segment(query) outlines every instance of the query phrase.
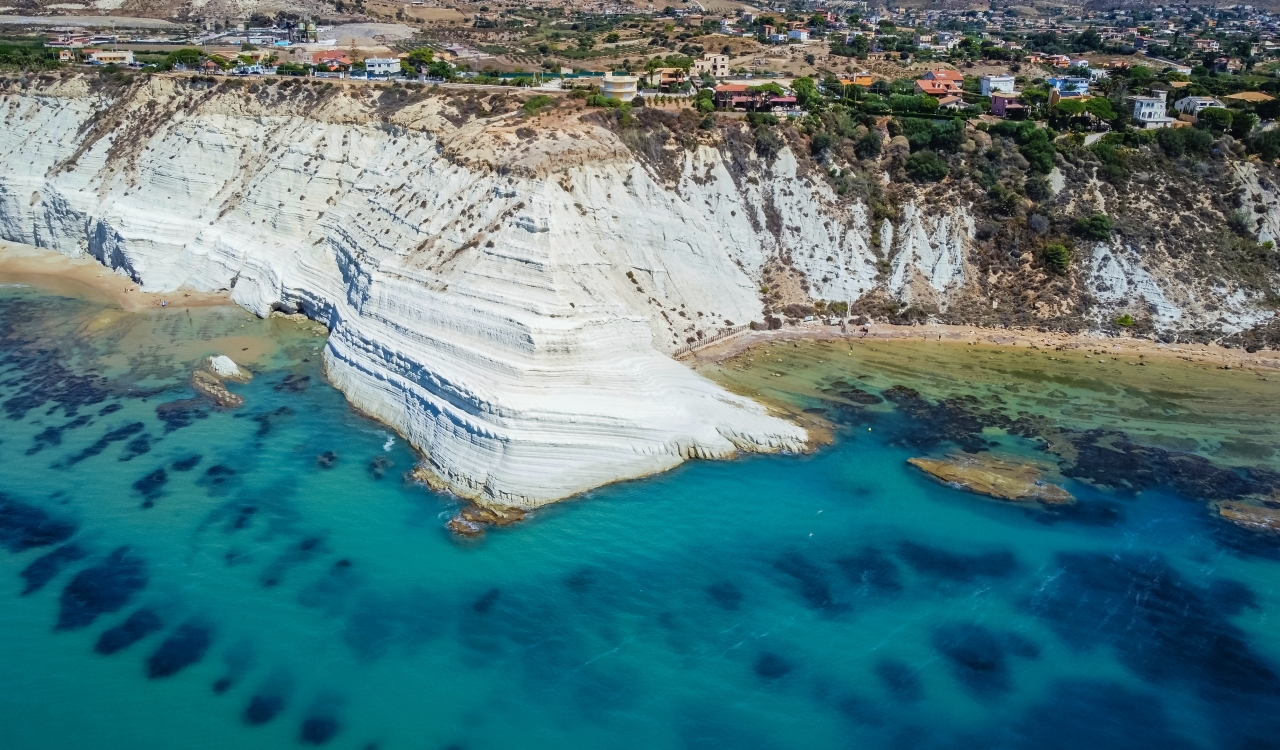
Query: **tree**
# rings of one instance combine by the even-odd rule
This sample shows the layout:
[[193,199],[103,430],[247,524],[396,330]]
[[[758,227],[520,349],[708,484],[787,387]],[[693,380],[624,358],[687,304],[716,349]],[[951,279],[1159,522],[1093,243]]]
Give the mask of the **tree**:
[[806,106],[819,99],[816,85],[812,79],[808,77],[801,77],[794,80],[792,84],[792,88],[796,95],[798,103],[802,106]]
[[807,65],[813,66],[816,61],[816,56],[810,53],[805,55],[804,59]]
[[1245,111],[1233,112],[1231,127],[1231,134],[1236,138],[1242,140],[1246,138],[1253,129],[1259,123],[1259,116],[1251,112]]
[[1061,99],[1055,107],[1060,113],[1070,116],[1078,116],[1083,114],[1086,110],[1086,102],[1078,98]]
[[1197,126],[1203,128],[1216,132],[1223,132],[1230,128],[1233,118],[1233,113],[1228,109],[1217,107],[1207,107],[1200,112],[1197,116]]
[[905,167],[907,174],[914,180],[921,182],[935,182],[943,179],[950,173],[946,162],[933,151],[923,150],[912,154],[907,158]]
[[1085,107],[1086,111],[1103,120],[1112,120],[1118,115],[1108,99],[1101,97],[1093,97],[1087,101]]
[[428,48],[419,48],[410,52],[406,57],[401,59],[401,71],[409,75],[416,75],[425,68],[429,68],[434,60],[434,54],[432,50]]
[[605,36],[604,41],[609,44],[614,44],[620,41],[620,35],[615,32],[611,32]]

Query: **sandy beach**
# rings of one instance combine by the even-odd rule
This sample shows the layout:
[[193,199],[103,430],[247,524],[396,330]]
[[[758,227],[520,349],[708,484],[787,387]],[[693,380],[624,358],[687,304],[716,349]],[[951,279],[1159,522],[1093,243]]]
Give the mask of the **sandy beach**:
[[850,342],[934,341],[979,346],[1020,347],[1036,349],[1104,351],[1113,356],[1127,355],[1135,357],[1167,357],[1193,361],[1215,363],[1218,367],[1280,369],[1280,352],[1267,349],[1248,354],[1244,349],[1185,343],[1166,344],[1144,338],[1114,337],[1094,332],[1075,334],[1044,332],[1031,329],[989,329],[941,324],[909,326],[869,324],[865,333],[858,326],[849,326],[846,333],[838,327],[815,322],[769,331],[747,331],[691,352],[680,359],[695,368],[729,359],[760,343],[795,340],[846,340]]
[[114,305],[130,312],[165,306],[180,309],[233,304],[228,293],[207,293],[184,290],[167,293],[154,293],[143,291],[140,286],[127,277],[113,272],[91,257],[72,258],[52,250],[0,240],[0,284],[25,284],[48,292],[89,299]]

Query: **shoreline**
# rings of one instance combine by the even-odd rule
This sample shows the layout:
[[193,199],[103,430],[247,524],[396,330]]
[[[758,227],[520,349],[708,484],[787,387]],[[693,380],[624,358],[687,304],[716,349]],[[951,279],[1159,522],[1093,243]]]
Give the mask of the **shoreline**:
[[992,329],[943,324],[900,326],[885,324],[868,324],[865,335],[859,326],[851,326],[843,333],[838,326],[810,323],[769,331],[745,331],[688,353],[677,359],[693,369],[723,362],[761,344],[778,341],[816,340],[823,341],[847,340],[851,345],[861,341],[881,343],[895,341],[931,342],[983,346],[1019,347],[1046,350],[1106,350],[1109,354],[1176,358],[1191,361],[1210,361],[1232,369],[1254,367],[1280,369],[1280,351],[1262,350],[1252,353],[1239,348],[1226,348],[1216,344],[1164,343],[1142,338],[1108,336],[1100,333],[1080,333],[1044,332],[1032,329]]
[[129,312],[139,312],[151,309],[180,309],[215,306],[235,306],[228,293],[212,293],[183,290],[163,293],[147,292],[128,277],[118,274],[90,256],[70,257],[46,248],[0,240],[0,284],[24,284],[53,294],[82,297],[110,304]]

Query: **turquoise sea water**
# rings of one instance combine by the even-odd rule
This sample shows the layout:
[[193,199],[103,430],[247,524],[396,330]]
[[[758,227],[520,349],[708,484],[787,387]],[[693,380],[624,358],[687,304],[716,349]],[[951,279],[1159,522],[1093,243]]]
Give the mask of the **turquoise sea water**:
[[[1280,746],[1280,572],[1280,543],[1221,521],[1182,483],[1154,480],[1139,493],[1063,478],[1080,505],[1059,515],[988,501],[930,481],[904,464],[924,449],[922,415],[885,402],[863,409],[823,406],[836,426],[835,443],[813,454],[693,463],[658,477],[604,488],[474,542],[458,542],[442,529],[458,504],[403,480],[415,457],[393,433],[354,414],[321,376],[315,331],[224,309],[150,313],[144,321],[102,321],[93,303],[0,288],[0,748],[273,748],[312,744],[354,748],[1261,748]],[[247,401],[241,409],[222,412],[196,399],[186,380],[199,358],[250,336],[272,344],[255,353],[253,383],[230,387]],[[979,432],[1013,453],[1034,454],[1034,441],[979,427]],[[1235,475],[1262,487],[1274,468],[1267,461]]]

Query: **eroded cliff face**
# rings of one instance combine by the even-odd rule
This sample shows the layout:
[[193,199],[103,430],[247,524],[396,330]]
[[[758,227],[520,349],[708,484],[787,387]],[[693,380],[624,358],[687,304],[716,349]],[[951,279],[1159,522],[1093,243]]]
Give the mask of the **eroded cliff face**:
[[[732,127],[676,142],[619,132],[598,114],[566,100],[546,115],[529,115],[511,93],[264,83],[231,86],[171,77],[123,80],[67,76],[5,82],[0,98],[0,236],[74,255],[87,253],[152,290],[230,290],[233,300],[256,313],[301,311],[331,327],[326,361],[331,379],[357,408],[397,428],[419,449],[442,486],[488,504],[532,507],[612,481],[665,470],[690,457],[727,457],[739,451],[801,450],[805,431],[696,375],[669,357],[676,349],[755,320],[791,299],[915,306],[934,312],[991,310],[1011,283],[979,260],[983,230],[973,204],[960,196],[905,190],[891,219],[837,193],[824,173],[786,148],[769,161],[731,143]],[[1175,317],[1191,315],[1168,278],[1144,268],[1141,248],[1100,245],[1073,285],[1101,279],[1094,307],[1066,312],[1101,317],[1140,298]],[[1240,314],[1265,315],[1247,294],[1240,293]],[[1258,186],[1259,199],[1278,203],[1268,187]]]

